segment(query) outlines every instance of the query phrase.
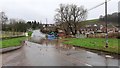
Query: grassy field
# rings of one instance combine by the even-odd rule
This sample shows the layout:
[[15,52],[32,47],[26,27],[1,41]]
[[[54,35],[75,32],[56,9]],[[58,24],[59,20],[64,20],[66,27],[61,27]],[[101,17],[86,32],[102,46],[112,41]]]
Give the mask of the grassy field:
[[84,26],[88,24],[98,24],[99,21],[100,23],[99,19],[92,19],[94,20],[89,20],[83,21],[79,24],[83,26]]
[[18,37],[20,38],[16,38],[8,39],[0,41],[0,48],[4,48],[8,47],[19,46],[20,45],[22,41],[26,39],[26,37]]
[[[98,25],[104,25],[106,23],[103,21],[98,20],[100,19],[94,19],[90,20],[83,21],[80,23],[79,24],[83,26],[90,24],[98,24],[96,25],[100,24]],[[114,22],[107,22],[109,23],[108,26],[109,27],[113,27],[113,25],[116,26],[119,24]]]
[[119,40],[117,39],[109,39],[108,43],[109,41],[109,47],[107,48],[105,48],[105,39],[103,38],[86,38],[82,39],[72,38],[68,38],[65,40],[69,40],[62,43],[72,45],[77,46],[78,46],[91,49],[95,49],[105,51],[116,53],[119,53],[120,55],[120,51],[117,50],[120,50],[119,46],[120,46],[119,44],[118,46],[118,41],[120,41],[120,38]]

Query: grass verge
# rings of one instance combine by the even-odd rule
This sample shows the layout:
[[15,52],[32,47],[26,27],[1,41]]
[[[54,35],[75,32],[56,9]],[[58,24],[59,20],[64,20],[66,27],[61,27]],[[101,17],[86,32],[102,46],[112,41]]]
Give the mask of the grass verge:
[[74,38],[68,38],[64,40],[69,40],[62,43],[72,45],[74,46],[78,46],[86,48],[98,50],[110,52],[115,53],[119,53],[120,55],[120,50],[119,52],[120,48],[119,47],[120,45],[118,45],[118,41],[120,41],[120,39],[108,39],[109,45],[109,47],[107,48],[105,48],[105,39],[103,38],[84,38],[80,39]]
[[20,45],[22,41],[26,39],[26,37],[18,37],[20,38],[15,38],[2,40],[0,42],[0,48],[5,48],[10,47],[19,46]]

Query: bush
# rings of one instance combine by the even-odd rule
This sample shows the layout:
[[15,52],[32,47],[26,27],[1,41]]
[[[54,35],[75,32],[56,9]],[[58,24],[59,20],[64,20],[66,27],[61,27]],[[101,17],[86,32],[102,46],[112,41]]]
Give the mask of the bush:
[[31,36],[33,32],[31,31],[29,31],[28,34],[28,36]]

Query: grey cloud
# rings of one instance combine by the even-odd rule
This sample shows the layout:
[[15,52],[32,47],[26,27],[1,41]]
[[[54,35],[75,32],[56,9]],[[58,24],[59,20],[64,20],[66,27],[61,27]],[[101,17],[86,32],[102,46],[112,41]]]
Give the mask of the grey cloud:
[[[79,6],[84,5],[86,9],[87,8],[88,9],[94,7],[94,6],[99,4],[105,1],[106,0],[0,0],[0,10],[6,12],[6,14],[7,14],[9,18],[21,18],[27,20],[39,20],[37,21],[43,20],[41,21],[45,22],[45,18],[48,18],[49,23],[54,23],[54,21],[53,18],[54,20],[55,10],[56,8],[60,6],[59,5],[60,3],[71,4],[77,4]],[[89,11],[88,18],[89,19],[97,18],[101,15],[104,15],[104,5],[102,6],[95,9],[96,10]],[[116,11],[118,11],[118,7],[115,6],[118,6],[118,0],[111,0],[108,4],[108,13],[118,12]]]

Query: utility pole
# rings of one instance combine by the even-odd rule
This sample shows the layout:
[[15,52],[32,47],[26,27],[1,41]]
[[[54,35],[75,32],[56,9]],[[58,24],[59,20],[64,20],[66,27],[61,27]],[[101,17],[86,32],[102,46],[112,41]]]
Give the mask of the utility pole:
[[47,17],[46,19],[46,32],[47,30]]
[[46,40],[47,38],[47,17],[46,20],[46,27],[45,25],[46,29]]
[[47,41],[48,37],[47,32],[47,17],[46,20],[46,27],[45,25],[46,29],[46,46],[48,46],[48,42]]
[[105,18],[106,30],[106,46],[104,47],[108,48],[108,37],[107,24],[107,0],[105,0]]

